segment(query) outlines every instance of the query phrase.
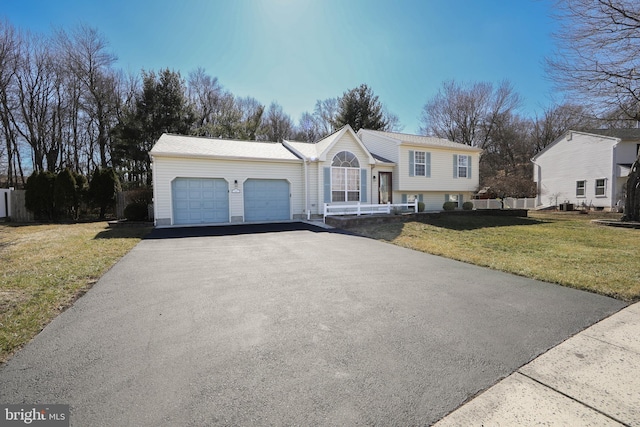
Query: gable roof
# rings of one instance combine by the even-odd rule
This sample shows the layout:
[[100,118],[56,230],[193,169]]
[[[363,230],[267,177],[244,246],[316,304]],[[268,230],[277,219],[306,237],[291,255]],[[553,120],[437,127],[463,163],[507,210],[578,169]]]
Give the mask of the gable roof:
[[375,159],[364,145],[358,136],[353,130],[350,125],[347,124],[338,130],[314,143],[307,143],[291,141],[283,141],[284,145],[292,150],[297,155],[311,161],[317,160],[326,161],[326,153],[347,133],[351,134],[357,143],[368,156],[369,164],[375,164]]
[[252,141],[230,140],[168,134],[164,133],[150,151],[150,156],[169,157],[196,157],[256,160],[300,161],[302,160],[280,143]]
[[564,133],[531,158],[533,162],[543,154],[563,140],[570,134],[579,134],[597,136],[615,141],[614,145],[624,140],[638,140],[640,143],[640,129],[632,128],[628,129],[591,129],[582,131],[570,130],[565,131]]
[[617,138],[623,140],[640,140],[640,128],[628,128],[626,129],[590,129],[584,130],[584,133],[594,134],[604,136]]
[[367,133],[395,141],[399,145],[412,145],[442,148],[446,148],[465,151],[481,152],[483,149],[455,142],[442,138],[428,136],[416,135],[384,131],[364,129],[360,129],[358,134]]
[[395,165],[395,162],[394,162],[383,157],[375,154],[376,153],[371,153],[371,154],[374,158],[376,160],[376,164],[380,164]]

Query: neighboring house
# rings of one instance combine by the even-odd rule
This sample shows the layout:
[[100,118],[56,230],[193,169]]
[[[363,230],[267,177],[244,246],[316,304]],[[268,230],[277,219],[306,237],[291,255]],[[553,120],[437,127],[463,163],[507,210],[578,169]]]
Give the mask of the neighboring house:
[[366,204],[410,202],[417,198],[425,203],[427,210],[441,210],[444,201],[453,200],[460,204],[469,199],[478,186],[477,172],[480,150],[441,139],[385,132],[362,130],[357,134],[348,125],[313,144],[290,141],[278,143],[226,140],[163,134],[149,153],[153,162],[154,186],[154,215],[157,226],[290,220],[322,216],[324,204]]
[[616,210],[623,205],[625,186],[630,169],[640,150],[640,129],[599,129],[583,131],[568,131],[532,158],[534,169],[534,180],[537,186],[537,204],[541,206],[552,206],[565,202],[610,210]]

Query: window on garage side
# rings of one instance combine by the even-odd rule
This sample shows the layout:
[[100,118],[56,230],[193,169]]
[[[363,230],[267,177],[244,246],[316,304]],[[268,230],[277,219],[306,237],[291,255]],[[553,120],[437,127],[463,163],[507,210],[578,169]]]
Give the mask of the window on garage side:
[[578,180],[580,181],[576,181],[576,197],[585,197],[586,193],[585,194],[586,186],[586,181],[584,180]]
[[332,202],[360,201],[360,171],[358,159],[353,153],[347,151],[343,151],[336,154],[332,160],[331,177]]

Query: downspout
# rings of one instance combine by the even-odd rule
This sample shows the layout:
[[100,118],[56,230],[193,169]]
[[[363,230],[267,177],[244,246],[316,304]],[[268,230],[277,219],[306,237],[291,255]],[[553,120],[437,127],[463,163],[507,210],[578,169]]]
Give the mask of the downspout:
[[370,191],[370,205],[376,204],[378,203],[374,203],[374,197],[373,199],[374,191],[374,187],[376,182],[377,182],[374,178],[374,174],[375,164],[371,166]]
[[303,162],[304,166],[304,170],[305,190],[305,208],[306,212],[307,220],[310,220],[309,200],[308,187],[308,159],[305,158]]
[[542,186],[540,174],[540,166],[535,162],[535,158],[531,158],[531,161],[533,165],[533,172],[536,184],[536,207],[542,205],[541,198]]
[[153,196],[152,198],[154,217],[154,227],[157,227],[157,220],[158,216],[157,207],[157,186],[155,182],[157,179],[156,169],[155,164],[155,160],[153,156],[149,156],[151,157],[152,175]]
[[[616,154],[618,144],[621,140],[612,146],[612,163],[611,182],[608,186],[608,190],[610,191],[610,210],[614,211],[618,209],[617,190],[617,175],[618,170],[617,163],[617,152]],[[607,186],[607,182],[605,180],[605,186]]]

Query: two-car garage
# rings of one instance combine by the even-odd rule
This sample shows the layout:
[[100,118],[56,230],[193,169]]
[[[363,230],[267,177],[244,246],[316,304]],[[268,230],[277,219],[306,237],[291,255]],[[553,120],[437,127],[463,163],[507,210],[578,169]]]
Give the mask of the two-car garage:
[[305,189],[304,166],[302,159],[279,143],[227,140],[163,134],[150,152],[153,161],[154,199],[154,210],[156,226],[223,224],[270,221],[286,221],[303,217],[305,210],[303,193]]
[[[226,223],[231,221],[229,184],[224,178],[190,178],[178,177],[172,183],[173,217],[175,225],[184,225]],[[291,219],[289,182],[284,179],[247,179],[243,184],[244,222],[269,221],[287,220]]]

